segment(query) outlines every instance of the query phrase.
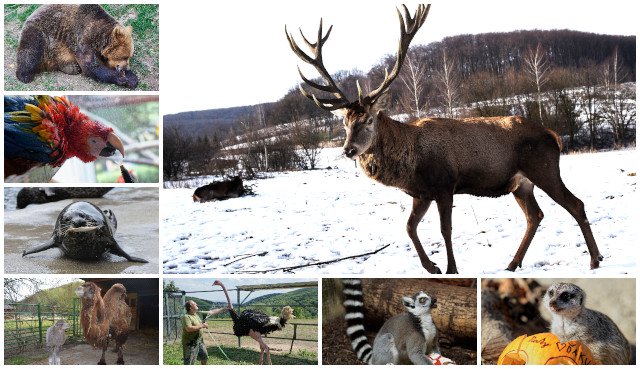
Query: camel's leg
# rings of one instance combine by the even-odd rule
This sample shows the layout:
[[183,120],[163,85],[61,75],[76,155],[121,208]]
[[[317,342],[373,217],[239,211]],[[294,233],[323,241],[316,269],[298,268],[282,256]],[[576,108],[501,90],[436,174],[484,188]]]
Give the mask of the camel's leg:
[[123,347],[122,343],[116,342],[116,348],[118,355],[117,364],[122,365],[124,365],[123,352]]
[[412,241],[420,259],[422,265],[429,273],[436,274],[441,274],[440,270],[427,256],[421,244],[417,234],[417,227],[429,208],[431,201],[430,199],[413,198],[413,207],[407,223],[407,231]]
[[517,267],[522,267],[522,261],[541,221],[543,219],[544,215],[538,205],[533,193],[534,187],[533,183],[526,178],[521,178],[517,188],[513,192],[514,197],[524,213],[527,221],[527,229],[519,247],[513,259],[506,269],[510,271],[515,271]]
[[108,347],[108,344],[106,344],[103,346],[102,355],[100,361],[96,364],[101,365],[106,365],[105,354]]
[[54,365],[61,365],[61,362],[59,354],[60,346],[55,346],[54,349]]
[[271,365],[272,363],[271,362],[269,348],[263,340],[261,334],[258,332],[251,330],[249,332],[250,337],[251,337],[259,343],[261,351],[260,358],[258,365],[262,365],[263,363],[263,359],[265,351],[267,354],[267,364]]

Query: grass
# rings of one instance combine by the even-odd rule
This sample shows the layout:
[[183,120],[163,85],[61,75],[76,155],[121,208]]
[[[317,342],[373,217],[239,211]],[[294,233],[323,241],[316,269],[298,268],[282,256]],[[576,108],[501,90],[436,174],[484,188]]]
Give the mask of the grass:
[[[213,334],[204,333],[204,340],[210,358],[207,364],[218,365],[236,365],[257,364],[259,357],[258,344],[249,337],[241,338],[242,347],[237,346],[237,337],[231,334],[222,334],[232,332],[232,322],[224,320],[208,320],[209,330]],[[292,354],[288,354],[294,330],[293,325],[288,324],[285,328],[266,337],[265,341],[271,348],[271,355],[273,364],[290,365],[317,365],[318,358],[317,347],[317,342],[295,340]],[[292,323],[313,324],[309,326],[297,326],[297,339],[318,340],[318,321],[314,319],[295,319]],[[178,339],[178,343],[163,344],[164,358],[164,364],[182,365],[182,347]],[[220,345],[231,361],[227,360],[217,346]],[[277,339],[275,338],[289,338],[287,339]]]
[[[37,9],[38,5],[28,4],[6,4],[4,8],[5,21],[4,23],[5,33],[4,37],[5,45],[4,51],[5,59],[4,71],[5,75],[5,91],[28,91],[39,90],[48,91],[52,90],[67,91],[103,90],[112,91],[129,91],[129,89],[110,84],[99,83],[83,75],[68,75],[61,72],[46,72],[38,74],[33,82],[25,84],[17,80],[15,76],[16,66],[16,55],[20,34],[25,20]],[[134,31],[134,54],[130,61],[130,68],[139,78],[138,90],[159,91],[159,8],[157,4],[106,4],[102,7],[118,21],[126,26],[131,25]]]
[[[260,353],[254,350],[224,345],[220,346],[230,360],[227,360],[217,345],[207,347],[209,358],[207,365],[253,365],[258,362]],[[271,356],[273,365],[317,365],[317,354],[306,352],[302,354],[295,352],[291,354],[279,354],[272,351]],[[176,343],[177,344],[163,345],[163,364],[168,365],[183,365],[182,354],[182,344]]]

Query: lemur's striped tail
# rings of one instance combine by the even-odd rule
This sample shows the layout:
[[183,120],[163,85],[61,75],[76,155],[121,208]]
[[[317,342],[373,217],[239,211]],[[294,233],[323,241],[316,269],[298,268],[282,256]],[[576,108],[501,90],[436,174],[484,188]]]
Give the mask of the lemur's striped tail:
[[371,365],[372,348],[365,334],[363,323],[364,318],[363,309],[363,297],[361,283],[360,279],[343,279],[343,283],[344,305],[346,310],[345,317],[347,324],[347,334],[351,342],[352,347],[359,360]]

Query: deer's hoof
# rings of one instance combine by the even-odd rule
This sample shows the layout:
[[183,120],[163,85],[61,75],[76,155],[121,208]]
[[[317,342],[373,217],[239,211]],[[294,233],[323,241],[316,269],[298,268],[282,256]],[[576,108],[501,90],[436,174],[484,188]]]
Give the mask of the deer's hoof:
[[517,263],[511,262],[507,268],[505,269],[512,272],[513,272],[517,269],[518,265]]
[[591,261],[590,267],[591,269],[595,269],[599,268],[599,264],[601,259],[598,258]]
[[448,268],[446,274],[458,274],[457,268]]

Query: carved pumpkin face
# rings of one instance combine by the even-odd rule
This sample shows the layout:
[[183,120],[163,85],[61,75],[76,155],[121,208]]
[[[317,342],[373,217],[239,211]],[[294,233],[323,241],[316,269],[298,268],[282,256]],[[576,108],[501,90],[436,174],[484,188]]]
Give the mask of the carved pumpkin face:
[[529,336],[523,335],[515,339],[504,349],[497,362],[498,365],[574,365],[599,364],[593,357],[589,349],[577,341],[573,341],[561,342],[556,336],[551,333],[542,333]]

